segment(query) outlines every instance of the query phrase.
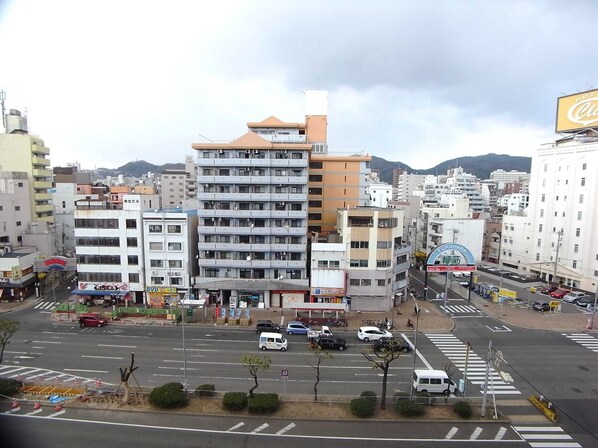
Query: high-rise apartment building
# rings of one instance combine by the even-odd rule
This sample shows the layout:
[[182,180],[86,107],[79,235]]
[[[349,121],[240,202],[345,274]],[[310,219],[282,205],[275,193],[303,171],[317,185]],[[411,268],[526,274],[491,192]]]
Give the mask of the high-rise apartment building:
[[52,175],[49,158],[50,150],[45,146],[44,141],[40,138],[29,134],[26,117],[22,116],[18,110],[11,109],[5,116],[5,133],[0,135],[0,171],[23,172],[27,174],[29,186],[29,200],[31,204],[31,221],[44,221],[50,223],[54,222],[53,210],[51,195],[48,190],[52,188]]

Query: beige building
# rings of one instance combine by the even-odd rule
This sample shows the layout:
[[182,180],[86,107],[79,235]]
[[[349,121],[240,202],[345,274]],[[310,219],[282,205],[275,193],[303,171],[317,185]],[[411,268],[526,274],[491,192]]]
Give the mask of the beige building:
[[29,200],[31,204],[31,221],[37,221],[54,222],[53,208],[50,194],[48,190],[52,188],[52,173],[50,169],[49,150],[41,138],[30,135],[28,131],[26,118],[17,110],[11,109],[5,117],[6,123],[6,132],[0,135],[0,171],[26,172],[30,187]]

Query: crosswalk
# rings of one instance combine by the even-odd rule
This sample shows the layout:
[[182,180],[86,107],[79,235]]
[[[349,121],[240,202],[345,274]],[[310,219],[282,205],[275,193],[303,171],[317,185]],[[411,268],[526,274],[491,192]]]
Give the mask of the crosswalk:
[[472,305],[467,305],[453,304],[451,305],[440,305],[440,308],[445,312],[452,315],[463,315],[480,316],[484,315],[479,309]]
[[513,426],[513,429],[533,448],[543,448],[547,447],[558,448],[581,448],[581,445],[573,440],[572,437],[565,433],[561,427],[555,426]]
[[598,353],[598,339],[591,335],[584,333],[571,333],[573,334],[561,333],[566,337],[571,340],[593,351],[594,352]]
[[46,382],[50,383],[54,382],[62,384],[74,384],[84,385],[97,382],[97,380],[59,372],[53,370],[30,367],[14,365],[0,365],[0,378],[16,379],[20,381],[42,383]]
[[[486,361],[470,349],[467,355],[467,346],[452,334],[426,334],[426,337],[450,359],[452,363],[463,375],[470,383],[479,386],[481,395],[483,393],[486,374]],[[497,395],[518,395],[522,393],[513,386],[505,382],[501,376],[495,369],[491,367],[488,382],[488,392]],[[472,391],[468,391],[470,395]]]
[[33,307],[34,309],[39,311],[42,313],[50,313],[56,306],[56,304],[52,301],[41,301]]

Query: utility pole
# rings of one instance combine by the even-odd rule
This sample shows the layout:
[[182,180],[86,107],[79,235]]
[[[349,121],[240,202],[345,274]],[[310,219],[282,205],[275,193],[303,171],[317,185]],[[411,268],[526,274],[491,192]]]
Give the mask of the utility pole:
[[480,416],[485,419],[486,415],[487,397],[488,391],[488,385],[490,374],[490,369],[492,353],[492,340],[489,340],[489,346],[488,351],[486,359],[486,372],[485,376],[484,385],[483,398],[481,411]]
[[559,255],[560,248],[561,244],[561,240],[563,235],[563,229],[561,229],[557,234],[558,236],[556,250],[556,256],[554,264],[553,273],[553,282],[558,283],[556,280],[557,276],[557,271]]

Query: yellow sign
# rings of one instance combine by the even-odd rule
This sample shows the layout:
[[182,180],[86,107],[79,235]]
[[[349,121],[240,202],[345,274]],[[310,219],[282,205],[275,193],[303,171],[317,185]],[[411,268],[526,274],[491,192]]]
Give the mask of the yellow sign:
[[598,89],[565,96],[558,98],[557,103],[556,132],[571,132],[587,128],[598,128]]
[[17,281],[21,280],[21,270],[19,266],[13,266],[12,269],[12,277],[13,281]]
[[500,289],[499,292],[499,296],[515,299],[517,296],[516,292],[511,290],[505,289]]

